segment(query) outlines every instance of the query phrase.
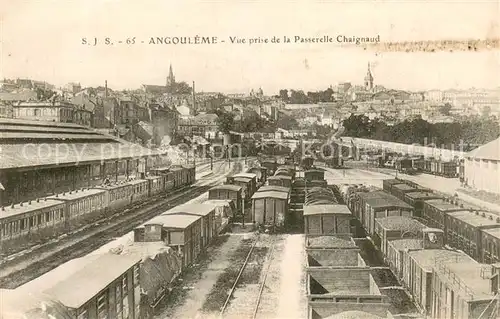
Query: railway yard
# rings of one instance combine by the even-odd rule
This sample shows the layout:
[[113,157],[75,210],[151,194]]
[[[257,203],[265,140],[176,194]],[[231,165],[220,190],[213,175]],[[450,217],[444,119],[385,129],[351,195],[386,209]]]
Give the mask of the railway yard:
[[[340,318],[344,316],[374,318],[439,318],[453,313],[455,318],[494,318],[498,310],[495,279],[500,273],[497,246],[493,238],[500,227],[497,212],[457,199],[454,188],[433,190],[426,177],[414,176],[395,179],[391,171],[363,169],[358,167],[334,168],[322,163],[280,164],[273,158],[250,160],[221,161],[214,163],[212,171],[207,164],[198,166],[193,179],[187,179],[169,191],[131,204],[112,214],[101,214],[89,223],[43,241],[26,241],[21,249],[4,251],[1,262],[0,285],[5,296],[19,300],[19,294],[41,292],[69,311],[52,309],[58,318],[167,318]],[[476,228],[479,235],[464,242],[462,232],[447,220],[455,215]],[[476,274],[464,277],[462,267],[481,270]],[[155,179],[169,181],[170,171],[161,171]],[[442,201],[454,209],[436,208],[434,201]],[[454,301],[451,305],[446,302],[450,293]],[[438,284],[445,287],[444,292],[434,287]],[[414,193],[425,193],[427,200]]]

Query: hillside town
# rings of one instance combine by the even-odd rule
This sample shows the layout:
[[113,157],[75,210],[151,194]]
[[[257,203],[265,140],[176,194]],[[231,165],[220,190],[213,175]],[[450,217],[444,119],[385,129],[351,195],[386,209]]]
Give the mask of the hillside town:
[[[170,141],[181,141],[185,137],[197,136],[207,141],[221,139],[218,123],[221,112],[232,114],[232,119],[236,122],[253,121],[258,118],[273,126],[265,125],[269,134],[274,133],[284,137],[291,137],[307,134],[316,135],[318,126],[337,130],[350,116],[362,115],[371,120],[382,121],[390,126],[405,121],[420,119],[430,123],[455,123],[467,118],[475,117],[488,118],[500,124],[500,88],[493,90],[470,89],[466,90],[436,90],[412,92],[377,85],[369,63],[365,75],[360,75],[359,83],[344,82],[329,86],[326,90],[306,93],[302,90],[284,89],[279,92],[265,94],[261,87],[244,94],[226,94],[222,92],[205,92],[186,82],[176,80],[171,64],[164,84],[145,84],[134,90],[116,90],[106,81],[99,87],[84,87],[76,82],[58,88],[46,82],[30,79],[4,79],[0,84],[0,117],[9,118],[80,124],[146,146],[160,146],[165,137]],[[239,132],[255,130],[252,125],[240,125]]]

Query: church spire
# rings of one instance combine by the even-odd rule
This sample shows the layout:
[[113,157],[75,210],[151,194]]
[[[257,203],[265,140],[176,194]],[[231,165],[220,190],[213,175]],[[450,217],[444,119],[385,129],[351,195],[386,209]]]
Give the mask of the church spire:
[[373,88],[373,79],[374,81],[370,68],[370,63],[368,62],[367,74],[366,75],[364,81],[366,91],[367,90],[372,90]]
[[175,82],[175,78],[173,72],[172,65],[170,64],[169,70],[169,74],[167,78],[167,86],[170,86],[174,84]]

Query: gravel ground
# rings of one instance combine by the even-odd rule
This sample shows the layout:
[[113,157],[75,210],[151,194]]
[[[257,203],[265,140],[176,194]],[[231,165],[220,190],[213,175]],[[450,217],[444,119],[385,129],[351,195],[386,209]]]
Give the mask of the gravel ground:
[[196,318],[200,317],[200,312],[206,297],[212,289],[218,278],[222,273],[230,264],[230,256],[236,251],[244,237],[240,235],[225,235],[226,241],[220,245],[215,244],[207,251],[205,262],[201,262],[200,266],[192,268],[183,276],[183,280],[179,282],[177,289],[175,289],[169,298],[165,300],[166,306],[158,311],[157,319],[172,318]]

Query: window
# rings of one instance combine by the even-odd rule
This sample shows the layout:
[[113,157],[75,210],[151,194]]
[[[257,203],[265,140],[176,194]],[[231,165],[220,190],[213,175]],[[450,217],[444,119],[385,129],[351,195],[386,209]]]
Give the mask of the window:
[[140,271],[139,265],[135,265],[134,268],[134,286],[138,286],[140,282],[140,273],[139,269]]
[[77,319],[88,319],[89,317],[88,313],[86,309],[82,310],[81,310],[79,314]]
[[121,288],[120,284],[117,284],[115,288],[115,297],[116,311],[116,315],[118,319],[122,319],[122,307],[123,309],[122,303],[122,299]]
[[107,291],[105,291],[105,292],[98,296],[97,303],[97,308],[98,318],[101,319],[107,319],[108,317],[108,309]]

